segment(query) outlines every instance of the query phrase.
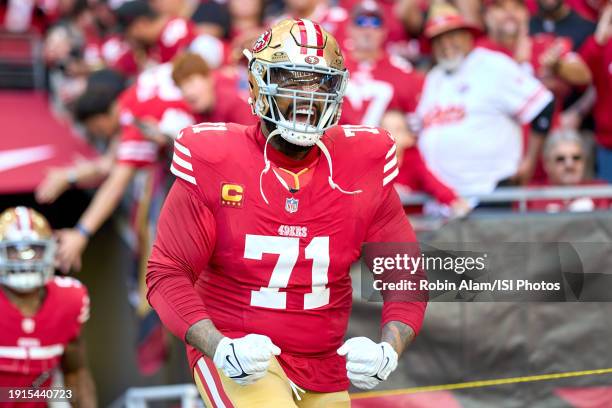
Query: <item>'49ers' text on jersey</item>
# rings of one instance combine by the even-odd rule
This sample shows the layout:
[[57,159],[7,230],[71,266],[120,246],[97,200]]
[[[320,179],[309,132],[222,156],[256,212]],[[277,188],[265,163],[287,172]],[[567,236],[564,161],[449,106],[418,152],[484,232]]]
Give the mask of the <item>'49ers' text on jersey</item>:
[[[348,389],[344,358],[336,353],[346,332],[352,301],[349,266],[360,257],[362,242],[414,242],[415,238],[392,184],[398,172],[394,141],[385,130],[364,126],[337,126],[327,131],[321,139],[329,151],[333,166],[333,181],[347,191],[361,191],[355,194],[346,194],[330,187],[330,169],[319,148],[314,146],[305,159],[313,172],[307,184],[292,193],[279,179],[273,168],[259,176],[264,167],[263,152],[265,140],[259,125],[248,127],[227,123],[204,123],[185,129],[176,141],[171,171],[178,177],[166,201],[159,220],[157,237],[148,266],[149,300],[169,329],[183,340],[189,326],[203,319],[211,319],[217,328],[227,337],[239,337],[251,333],[267,335],[282,351],[278,359],[290,379],[306,389],[325,393]],[[408,324],[418,333],[426,304],[390,302],[383,307],[382,325],[393,319]],[[274,164],[284,168],[298,169],[301,162],[292,160],[268,146],[268,156]],[[203,355],[189,346],[191,366]]]

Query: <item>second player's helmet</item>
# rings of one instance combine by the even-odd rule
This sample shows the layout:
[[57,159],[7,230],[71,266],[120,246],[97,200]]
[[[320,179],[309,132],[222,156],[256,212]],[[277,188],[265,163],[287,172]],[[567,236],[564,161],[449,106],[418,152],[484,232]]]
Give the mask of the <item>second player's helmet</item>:
[[345,91],[348,75],[340,48],[335,38],[318,24],[306,19],[298,20],[283,20],[262,34],[256,41],[250,51],[244,50],[249,60],[249,82],[251,89],[251,102],[254,113],[270,126],[275,127],[283,138],[291,143],[302,146],[310,146],[316,143],[327,129],[337,124],[340,114],[342,101]]
[[54,272],[54,261],[56,246],[50,226],[45,217],[30,208],[22,207],[14,207],[6,210],[0,214],[0,284],[20,292],[27,292],[44,285],[52,276]]

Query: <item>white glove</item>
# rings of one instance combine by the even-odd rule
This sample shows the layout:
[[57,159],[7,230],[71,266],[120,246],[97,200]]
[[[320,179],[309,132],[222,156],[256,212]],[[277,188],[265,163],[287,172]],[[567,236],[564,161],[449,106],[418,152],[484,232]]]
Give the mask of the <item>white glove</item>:
[[251,334],[237,339],[232,339],[225,337],[220,341],[215,351],[213,360],[215,365],[229,378],[233,379],[237,383],[241,385],[246,385],[254,382],[263,377],[266,373],[271,359],[273,355],[278,355],[282,352],[267,336],[255,334]]
[[346,362],[347,375],[352,384],[361,389],[372,389],[381,382],[387,379],[391,372],[396,369],[398,362],[398,355],[391,345],[387,342],[375,343],[367,337],[356,337],[348,340],[336,351],[340,356],[346,356]]

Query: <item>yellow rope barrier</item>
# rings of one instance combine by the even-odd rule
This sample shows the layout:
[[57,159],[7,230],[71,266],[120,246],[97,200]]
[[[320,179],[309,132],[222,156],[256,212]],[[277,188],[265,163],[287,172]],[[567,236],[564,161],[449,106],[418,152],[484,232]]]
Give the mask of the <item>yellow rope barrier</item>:
[[442,391],[492,386],[499,385],[550,380],[584,376],[612,374],[612,368],[600,369],[547,374],[528,376],[465,382],[460,383],[415,387],[402,389],[382,391],[374,391],[357,393],[351,394],[351,399],[359,399],[376,397],[381,396],[390,396],[425,392]]

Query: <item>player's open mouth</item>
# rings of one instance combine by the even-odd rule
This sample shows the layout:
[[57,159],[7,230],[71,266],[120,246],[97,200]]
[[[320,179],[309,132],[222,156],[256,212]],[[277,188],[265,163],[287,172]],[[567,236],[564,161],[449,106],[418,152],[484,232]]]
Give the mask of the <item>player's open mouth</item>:
[[[307,123],[313,125],[315,125],[318,118],[318,110],[314,107],[307,106],[298,107],[295,111],[295,121],[299,123]],[[293,112],[290,107],[287,117],[289,120],[293,120]]]

